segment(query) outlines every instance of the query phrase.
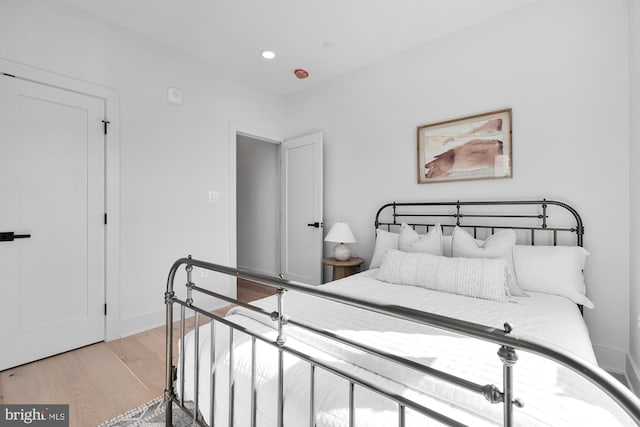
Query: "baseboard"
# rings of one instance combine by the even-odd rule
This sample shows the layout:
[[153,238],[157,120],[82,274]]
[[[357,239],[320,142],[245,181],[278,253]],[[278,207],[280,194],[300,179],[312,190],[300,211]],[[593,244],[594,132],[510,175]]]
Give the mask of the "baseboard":
[[[119,330],[121,338],[142,332],[164,325],[166,321],[166,312],[163,308],[159,310],[120,320]],[[197,302],[197,306],[207,311],[216,310],[229,304],[224,301],[221,301],[211,297],[208,297]],[[174,311],[173,315],[175,320],[179,320],[179,306],[174,304]],[[193,317],[193,311],[187,313],[187,317]]]
[[636,395],[640,396],[640,369],[634,360],[627,354],[626,361],[626,368],[625,372],[626,378],[630,388]]
[[626,370],[627,353],[622,350],[599,346],[594,345],[593,348],[599,366],[607,371],[624,374]]

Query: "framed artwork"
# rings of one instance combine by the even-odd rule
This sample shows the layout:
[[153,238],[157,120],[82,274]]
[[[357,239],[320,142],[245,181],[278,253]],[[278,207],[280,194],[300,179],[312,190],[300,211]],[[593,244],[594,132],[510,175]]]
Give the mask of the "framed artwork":
[[511,109],[503,110],[425,125],[417,128],[418,183],[432,183],[473,179],[512,178],[512,142]]

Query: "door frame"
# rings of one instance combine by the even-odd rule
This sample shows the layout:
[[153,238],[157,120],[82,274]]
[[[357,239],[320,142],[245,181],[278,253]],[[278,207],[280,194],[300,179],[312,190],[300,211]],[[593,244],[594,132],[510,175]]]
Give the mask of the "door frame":
[[105,136],[105,210],[108,215],[108,223],[105,227],[105,299],[108,309],[105,318],[105,341],[120,338],[119,318],[120,284],[119,278],[120,274],[120,189],[120,160],[119,91],[52,72],[36,68],[0,57],[0,73],[5,73],[17,78],[36,83],[103,99],[105,107],[105,118],[110,122],[108,132]]
[[[228,265],[237,269],[237,181],[237,136],[241,135],[256,139],[270,143],[281,144],[284,140],[284,136],[276,132],[263,129],[233,121],[229,121],[228,144],[228,168],[229,172],[228,179],[228,225],[228,234],[229,250]],[[229,288],[232,295],[235,299],[236,293],[235,278],[230,277]]]

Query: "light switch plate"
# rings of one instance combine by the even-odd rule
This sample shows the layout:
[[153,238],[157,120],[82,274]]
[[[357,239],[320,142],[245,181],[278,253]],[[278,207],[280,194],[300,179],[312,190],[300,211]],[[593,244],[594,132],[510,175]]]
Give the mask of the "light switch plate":
[[216,191],[209,191],[209,203],[218,203],[220,200],[220,192]]

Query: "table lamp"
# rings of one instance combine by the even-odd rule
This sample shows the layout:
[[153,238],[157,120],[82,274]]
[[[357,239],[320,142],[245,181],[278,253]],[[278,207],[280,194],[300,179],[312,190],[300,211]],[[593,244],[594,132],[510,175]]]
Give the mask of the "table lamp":
[[354,243],[356,240],[349,226],[346,222],[335,222],[324,240],[328,242],[334,242],[339,243],[334,247],[333,256],[336,260],[343,261],[349,260],[351,257],[351,249],[344,243]]

